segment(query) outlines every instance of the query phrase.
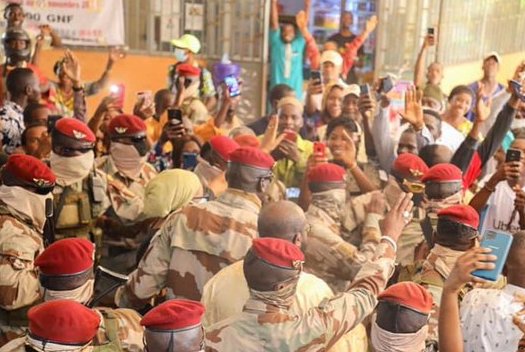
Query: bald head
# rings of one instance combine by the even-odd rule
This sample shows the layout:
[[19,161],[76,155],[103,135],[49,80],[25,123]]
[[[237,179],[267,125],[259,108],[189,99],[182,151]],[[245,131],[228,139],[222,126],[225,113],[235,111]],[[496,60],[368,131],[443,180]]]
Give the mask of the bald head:
[[259,237],[273,237],[295,242],[297,235],[303,231],[306,223],[306,219],[303,211],[299,206],[292,202],[288,201],[277,201],[269,204],[263,207],[259,215],[258,222]]

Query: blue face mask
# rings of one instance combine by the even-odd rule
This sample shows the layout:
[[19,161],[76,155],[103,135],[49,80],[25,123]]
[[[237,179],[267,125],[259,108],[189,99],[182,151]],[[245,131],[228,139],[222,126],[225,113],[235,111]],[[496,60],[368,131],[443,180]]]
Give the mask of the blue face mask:
[[179,62],[183,62],[187,60],[188,56],[184,49],[176,48],[175,47],[174,54],[174,55],[177,61]]

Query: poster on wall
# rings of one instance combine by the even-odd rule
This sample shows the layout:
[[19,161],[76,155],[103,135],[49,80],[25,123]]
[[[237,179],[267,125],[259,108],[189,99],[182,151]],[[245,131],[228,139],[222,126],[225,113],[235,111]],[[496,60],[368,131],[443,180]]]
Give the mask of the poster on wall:
[[200,4],[196,4],[186,3],[185,6],[185,25],[184,27],[185,31],[202,31],[204,28],[204,5]]
[[[50,26],[61,36],[63,44],[70,45],[95,46],[120,45],[124,44],[124,17],[122,0],[24,0],[14,1],[1,0],[2,9],[9,3],[16,2],[22,5],[26,16],[22,27],[34,38],[40,33],[39,26],[45,24]],[[2,18],[0,22],[1,29],[6,27],[6,20]]]

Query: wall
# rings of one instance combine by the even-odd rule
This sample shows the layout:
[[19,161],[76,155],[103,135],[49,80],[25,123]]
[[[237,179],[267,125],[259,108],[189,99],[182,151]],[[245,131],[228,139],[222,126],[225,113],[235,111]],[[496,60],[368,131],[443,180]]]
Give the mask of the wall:
[[[448,93],[454,86],[462,84],[468,84],[482,77],[482,61],[474,62],[464,64],[449,66],[445,67],[444,78],[442,85],[444,92]],[[525,52],[521,52],[507,55],[502,55],[502,63],[500,66],[500,71],[498,75],[498,81],[503,84],[506,85],[507,80],[511,79],[516,68],[522,60],[525,60]]]

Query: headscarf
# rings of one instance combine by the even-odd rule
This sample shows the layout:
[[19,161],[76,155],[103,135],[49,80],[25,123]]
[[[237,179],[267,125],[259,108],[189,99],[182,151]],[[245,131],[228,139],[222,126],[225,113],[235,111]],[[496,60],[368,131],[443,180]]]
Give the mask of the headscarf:
[[170,213],[181,208],[189,203],[195,195],[202,191],[202,186],[198,177],[193,173],[187,170],[179,169],[173,169],[161,172],[148,183],[145,190],[144,208],[143,212],[144,218],[164,217]]
[[423,326],[421,329],[414,333],[393,333],[383,329],[378,326],[374,315],[371,331],[371,341],[374,352],[415,352],[424,351],[425,347],[425,341],[428,335],[428,325]]

